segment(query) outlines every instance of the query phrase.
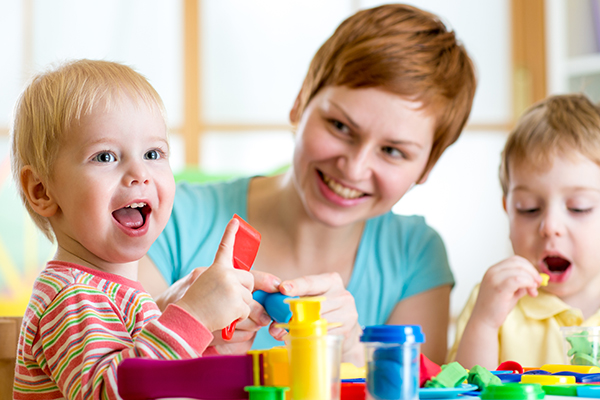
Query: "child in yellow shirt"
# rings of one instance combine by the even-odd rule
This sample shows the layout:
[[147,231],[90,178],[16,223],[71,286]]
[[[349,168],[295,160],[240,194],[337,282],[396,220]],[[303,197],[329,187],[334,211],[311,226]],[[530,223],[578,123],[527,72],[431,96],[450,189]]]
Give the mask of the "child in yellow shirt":
[[[509,219],[511,241],[515,255],[489,268],[481,282],[474,290],[458,320],[456,341],[448,356],[468,368],[478,364],[495,370],[500,362],[511,360],[528,367],[538,367],[546,363],[565,364],[560,327],[577,325],[586,326],[600,326],[600,216],[600,108],[581,95],[550,96],[527,110],[509,136],[502,154],[500,176],[503,192],[503,204]],[[541,273],[549,274],[549,284],[543,287]]]

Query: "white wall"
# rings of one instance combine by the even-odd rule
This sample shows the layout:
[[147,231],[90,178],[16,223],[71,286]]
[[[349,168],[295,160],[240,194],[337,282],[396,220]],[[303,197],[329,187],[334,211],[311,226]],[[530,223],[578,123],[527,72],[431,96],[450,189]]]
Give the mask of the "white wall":
[[[355,11],[354,6],[370,7],[381,3],[369,0],[204,0],[202,11],[202,91],[203,117],[209,123],[286,125],[289,112],[313,54],[341,21]],[[47,64],[67,58],[104,58],[127,63],[149,77],[165,101],[172,126],[180,126],[182,119],[182,82],[181,1],[140,0],[89,2],[73,0],[33,0],[34,47],[32,65],[23,71],[23,20],[21,2],[0,2],[0,48],[4,57],[0,67],[0,127],[6,127],[12,105],[26,77]],[[499,154],[506,132],[483,132],[467,131],[443,156],[425,185],[414,188],[393,210],[397,212],[422,214],[441,234],[445,241],[457,281],[452,300],[453,314],[460,310],[470,289],[487,267],[510,254],[506,221],[502,211],[497,172]],[[477,67],[479,84],[471,119],[476,124],[504,124],[511,118],[509,21],[508,2],[504,0],[422,0],[408,2],[440,15],[465,44]],[[290,132],[266,131],[252,132],[209,132],[200,149],[202,168],[210,172],[249,174],[268,172],[289,162],[293,150]],[[182,140],[176,135],[172,135],[173,169],[178,172],[184,165]],[[7,155],[6,137],[0,137],[0,165]],[[0,179],[0,191],[7,182]],[[0,289],[4,279],[0,268]],[[8,216],[0,213],[0,223]]]

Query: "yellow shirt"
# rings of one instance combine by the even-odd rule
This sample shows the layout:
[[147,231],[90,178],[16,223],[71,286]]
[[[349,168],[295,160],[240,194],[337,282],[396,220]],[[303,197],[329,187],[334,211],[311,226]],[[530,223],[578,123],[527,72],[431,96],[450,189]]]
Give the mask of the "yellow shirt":
[[[567,363],[564,356],[563,341],[560,327],[567,326],[600,326],[600,310],[584,321],[581,310],[572,308],[566,304],[558,297],[540,290],[537,297],[523,296],[509,314],[498,332],[499,351],[498,358],[498,364],[505,361],[516,361],[524,367],[539,367],[545,364],[563,364]],[[456,339],[448,355],[448,360],[453,361],[456,356],[458,346],[466,325],[472,313],[479,290],[479,285],[476,285],[457,321]]]

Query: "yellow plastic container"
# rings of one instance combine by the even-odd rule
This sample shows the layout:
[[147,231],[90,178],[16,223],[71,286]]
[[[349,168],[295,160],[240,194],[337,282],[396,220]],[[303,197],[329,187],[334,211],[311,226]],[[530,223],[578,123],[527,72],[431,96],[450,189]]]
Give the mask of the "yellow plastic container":
[[323,297],[306,297],[304,298],[291,298],[286,300],[290,305],[292,313],[292,318],[288,324],[277,325],[288,329],[289,333],[286,337],[286,342],[289,354],[289,362],[291,397],[295,400],[339,400],[340,394],[340,371],[342,338],[338,336],[327,335],[328,324],[326,320],[321,317],[320,310]]

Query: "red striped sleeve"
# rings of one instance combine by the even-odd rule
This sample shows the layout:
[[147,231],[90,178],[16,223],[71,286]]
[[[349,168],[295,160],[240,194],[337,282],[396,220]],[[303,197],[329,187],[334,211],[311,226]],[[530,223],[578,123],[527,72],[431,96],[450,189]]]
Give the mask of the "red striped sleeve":
[[123,278],[106,274],[94,274],[84,269],[63,263],[51,263],[37,280],[23,324],[19,341],[14,389],[14,399],[89,398],[117,399],[116,369],[121,360],[130,357],[143,357],[159,359],[182,359],[201,356],[213,337],[207,329],[184,310],[176,306],[169,306],[162,315],[149,295],[138,286]]

